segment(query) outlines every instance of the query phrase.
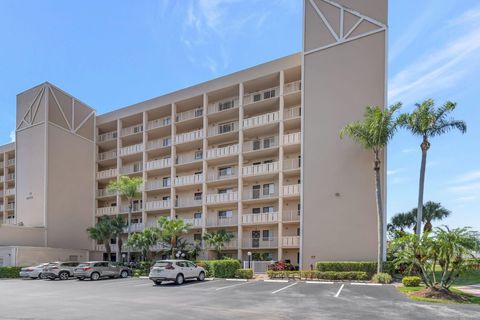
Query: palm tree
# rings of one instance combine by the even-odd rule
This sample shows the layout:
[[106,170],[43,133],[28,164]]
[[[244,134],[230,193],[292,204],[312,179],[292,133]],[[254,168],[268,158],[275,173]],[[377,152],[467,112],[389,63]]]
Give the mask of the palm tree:
[[116,238],[117,248],[116,261],[119,262],[122,250],[123,242],[121,235],[124,231],[124,228],[128,225],[123,217],[117,215],[117,216],[111,218],[110,221],[111,224],[113,229],[113,233],[112,236]]
[[[127,228],[127,232],[129,238],[131,231],[130,225],[131,227],[131,218],[134,198],[136,197],[140,190],[141,185],[143,184],[143,179],[136,177],[131,178],[126,176],[120,176],[119,180],[110,182],[108,186],[107,185],[107,190],[111,192],[116,192],[120,194],[120,196],[126,198],[129,204],[128,208],[129,208],[128,215]],[[127,250],[127,261],[130,261],[130,250]]]
[[419,188],[417,210],[417,218],[416,233],[421,234],[421,224],[422,220],[424,187],[426,164],[427,153],[430,147],[430,138],[444,134],[454,129],[459,130],[462,134],[466,132],[467,127],[464,121],[456,120],[447,117],[456,107],[456,103],[448,101],[439,108],[435,108],[433,99],[428,99],[420,104],[416,103],[416,108],[412,113],[400,115],[398,121],[400,126],[407,128],[413,135],[422,137],[422,142],[420,146],[422,153],[419,182]]
[[[445,208],[438,202],[429,201],[424,204],[422,212],[422,221],[424,224],[423,232],[428,232],[432,230],[432,221],[442,220],[444,218],[448,217],[451,213],[451,211]],[[415,208],[408,213],[415,219],[414,223],[416,226],[416,217],[419,209]]]
[[109,219],[106,217],[101,217],[98,221],[94,227],[86,228],[90,238],[96,241],[100,244],[104,244],[107,255],[110,262],[111,258],[111,250],[110,241],[113,236],[113,229]]
[[372,151],[374,157],[373,166],[375,177],[377,216],[378,241],[377,272],[381,272],[383,267],[384,235],[384,218],[382,196],[382,188],[380,179],[381,159],[381,154],[394,134],[397,128],[397,123],[393,118],[394,113],[402,106],[398,103],[384,109],[379,106],[367,106],[365,112],[363,121],[356,121],[345,126],[340,133],[340,137],[349,136],[355,142],[367,150]]
[[391,223],[387,224],[387,229],[394,233],[396,238],[406,235],[406,233],[405,229],[408,229],[415,225],[415,217],[411,212],[402,213],[398,213],[391,218]]
[[132,234],[127,240],[127,246],[136,249],[140,250],[142,253],[142,259],[146,262],[149,258],[150,248],[156,244],[160,237],[158,228],[146,228],[141,232]]
[[221,260],[221,252],[225,245],[227,243],[234,238],[234,235],[225,231],[226,230],[222,229],[217,232],[210,233],[206,231],[203,237],[203,238],[209,246],[213,247],[217,254],[217,258]]
[[191,225],[186,223],[183,219],[169,219],[165,217],[161,217],[158,221],[161,238],[165,241],[170,243],[171,247],[171,257],[173,258],[175,257],[175,253],[177,246],[177,240],[180,235],[185,234],[191,229]]

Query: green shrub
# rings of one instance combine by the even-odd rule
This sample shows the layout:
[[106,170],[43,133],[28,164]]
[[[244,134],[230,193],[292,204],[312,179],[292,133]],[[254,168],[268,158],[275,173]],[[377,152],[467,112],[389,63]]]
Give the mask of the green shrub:
[[366,272],[360,271],[345,271],[341,272],[331,271],[315,271],[311,270],[293,271],[278,271],[268,270],[267,273],[268,277],[272,279],[278,278],[299,279],[307,279],[330,280],[367,280],[368,276]]
[[237,271],[236,269],[235,276],[236,278],[245,279],[252,279],[253,277],[253,269],[238,269]]
[[[325,261],[320,261],[316,263],[316,270],[321,271],[333,271],[340,272],[361,271],[366,272],[369,278],[370,278],[376,273],[377,269],[377,263],[373,261],[331,261],[333,262]],[[395,272],[395,267],[392,261],[386,261],[383,265],[384,272],[393,275]]]
[[16,278],[20,277],[19,273],[21,269],[21,267],[16,267],[2,266],[4,267],[0,267],[0,278]]
[[372,282],[377,283],[379,283],[388,284],[392,282],[392,277],[390,274],[386,273],[376,273],[372,278]]
[[203,260],[198,262],[197,265],[203,267],[206,271],[206,277],[227,278],[231,278],[235,277],[236,271],[241,268],[240,261],[235,259],[226,259],[224,260]]
[[407,276],[402,278],[402,284],[406,287],[417,287],[419,286],[421,281],[420,277],[416,276]]

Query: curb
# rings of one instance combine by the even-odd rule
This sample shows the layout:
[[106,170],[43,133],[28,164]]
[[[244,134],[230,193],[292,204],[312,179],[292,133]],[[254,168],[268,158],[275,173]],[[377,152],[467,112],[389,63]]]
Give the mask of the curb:
[[249,280],[245,279],[243,279],[229,278],[224,279],[227,281],[233,281],[242,282],[246,282]]

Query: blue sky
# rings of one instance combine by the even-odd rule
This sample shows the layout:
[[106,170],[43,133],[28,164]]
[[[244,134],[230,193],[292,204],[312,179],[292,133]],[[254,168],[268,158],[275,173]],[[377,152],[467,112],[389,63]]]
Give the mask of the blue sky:
[[[155,1],[151,0],[81,1],[31,1],[5,0],[0,3],[0,144],[9,142],[15,121],[15,95],[21,91],[48,80],[87,103],[102,113],[296,52],[301,51],[301,35],[302,7],[301,0],[241,0]],[[464,136],[456,133],[433,139],[427,162],[426,200],[439,201],[454,213],[445,223],[454,226],[472,225],[480,231],[480,118],[478,94],[480,90],[480,3],[475,0],[423,0],[390,1],[389,20],[389,102],[403,101],[405,111],[410,111],[414,103],[430,97],[441,103],[448,99],[458,102],[459,107],[453,116],[467,121],[468,131]],[[416,205],[420,152],[418,139],[401,130],[389,146],[388,189],[388,215],[408,210]]]

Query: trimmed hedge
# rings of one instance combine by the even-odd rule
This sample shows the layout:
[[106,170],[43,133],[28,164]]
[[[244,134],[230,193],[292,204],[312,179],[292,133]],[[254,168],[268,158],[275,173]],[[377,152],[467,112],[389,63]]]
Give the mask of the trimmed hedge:
[[[366,272],[369,278],[370,278],[376,273],[377,269],[377,263],[373,261],[355,262],[357,261],[320,261],[316,263],[316,270],[321,271],[331,271],[342,272],[359,271]],[[395,267],[392,261],[384,262],[383,268],[385,273],[392,275],[395,273]]]
[[388,284],[392,282],[392,277],[390,274],[386,273],[376,273],[372,278],[372,282],[377,283],[379,283]]
[[406,287],[417,287],[419,286],[421,281],[420,277],[416,276],[404,276],[402,280],[402,284]]
[[20,277],[19,273],[21,269],[21,267],[2,266],[1,268],[0,266],[0,278],[18,278]]
[[368,280],[369,278],[366,272],[360,271],[345,271],[341,272],[331,271],[313,271],[309,270],[295,271],[278,271],[268,270],[267,273],[268,277],[271,278],[304,279],[341,280]]
[[236,271],[241,268],[240,261],[235,259],[226,259],[224,260],[206,260],[198,261],[197,264],[205,269],[207,277],[226,278],[231,278],[235,277]]
[[253,269],[237,269],[235,275],[236,278],[245,279],[252,279],[253,277]]

